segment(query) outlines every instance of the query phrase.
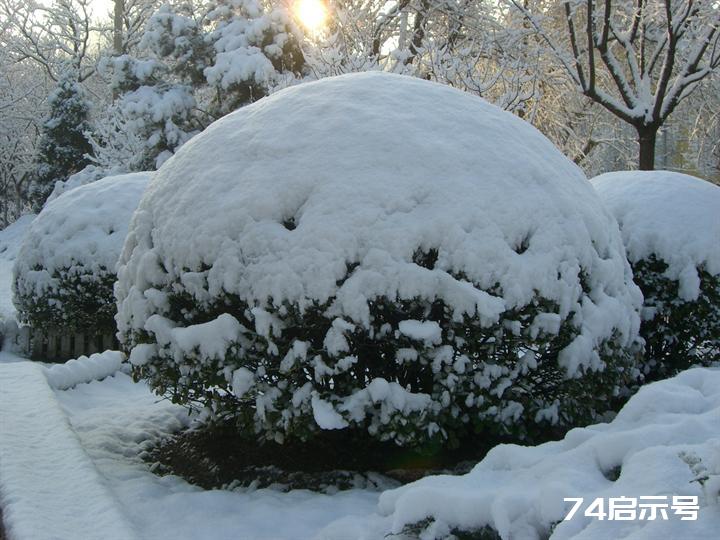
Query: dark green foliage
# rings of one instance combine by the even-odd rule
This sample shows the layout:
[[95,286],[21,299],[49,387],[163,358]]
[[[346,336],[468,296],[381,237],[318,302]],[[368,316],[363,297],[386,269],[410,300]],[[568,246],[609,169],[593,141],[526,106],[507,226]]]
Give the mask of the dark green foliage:
[[85,134],[90,128],[88,121],[89,106],[71,72],[59,80],[56,88],[48,98],[50,113],[44,124],[37,148],[36,169],[30,190],[31,199],[36,209],[40,209],[53,189],[56,181],[63,181],[89,164],[88,155],[92,153],[92,148]]
[[[501,537],[495,529],[488,524],[480,528],[469,530],[453,529],[443,538],[457,540],[501,540]],[[420,538],[422,533],[434,524],[434,519],[428,518],[421,521],[404,527],[401,534],[403,538],[411,539]]]
[[[470,436],[530,442],[544,440],[573,426],[586,424],[617,405],[614,401],[620,390],[631,383],[635,354],[609,339],[597,350],[607,367],[601,372],[579,373],[577,378],[568,378],[558,362],[558,353],[580,333],[572,323],[572,313],[560,323],[557,334],[543,331],[533,332],[532,323],[538,314],[557,313],[558,306],[540,297],[521,309],[506,311],[498,323],[484,327],[476,316],[455,320],[451,309],[440,301],[376,299],[370,306],[370,330],[343,322],[347,350],[339,354],[330,352],[325,340],[337,319],[327,313],[330,303],[312,305],[301,312],[296,305],[285,304],[267,309],[283,329],[265,335],[249,330],[227,349],[224,359],[204,357],[197,349],[185,352],[181,360],[169,345],[160,345],[159,353],[134,369],[135,377],[147,379],[157,392],[167,395],[175,402],[210,411],[217,421],[235,421],[240,432],[261,440],[311,439],[320,429],[314,419],[309,392],[340,411],[349,428],[363,429],[377,439],[414,447],[455,446]],[[179,282],[166,285],[170,308],[163,316],[183,327],[209,322],[229,313],[247,329],[255,328],[256,320],[251,307],[229,294],[212,305],[198,306]],[[430,396],[425,406],[405,409],[388,405],[392,400],[371,400],[358,409],[346,406],[349,400],[379,378],[414,393]],[[431,344],[411,339],[398,331],[401,320],[437,321],[442,331],[442,343]],[[241,398],[232,393],[232,373],[243,367],[254,373],[254,385]],[[125,336],[125,343],[149,343],[152,339],[143,332]],[[307,352],[299,355],[293,352],[299,342]]]
[[720,276],[713,276],[702,268],[698,269],[700,280],[700,294],[696,300],[688,301],[679,297],[679,282],[664,275],[669,265],[653,256],[633,264],[634,279],[643,292],[644,300],[643,320],[640,333],[646,343],[643,371],[646,382],[667,378],[694,365],[707,365],[720,360]]
[[[20,293],[20,287],[16,287],[15,298],[19,321],[34,328],[43,330],[60,329],[70,332],[78,332],[90,334],[115,333],[114,317],[116,310],[113,294],[113,285],[117,276],[103,267],[99,275],[74,272],[63,269],[52,274],[53,286],[40,295]],[[38,272],[43,268],[36,268]]]

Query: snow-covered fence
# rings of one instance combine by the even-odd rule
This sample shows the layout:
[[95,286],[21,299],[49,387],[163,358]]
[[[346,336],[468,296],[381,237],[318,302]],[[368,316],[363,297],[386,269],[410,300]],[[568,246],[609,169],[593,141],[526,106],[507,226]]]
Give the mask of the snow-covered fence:
[[55,365],[45,369],[45,375],[51,387],[62,390],[68,389],[80,384],[103,379],[114,374],[122,368],[122,364],[126,357],[122,352],[106,350],[105,352],[93,354],[89,356],[80,356],[76,359],[72,359],[63,364]]
[[96,334],[56,330],[38,330],[27,327],[23,327],[19,336],[22,344],[22,348],[32,359],[55,362],[64,361],[84,355],[89,355],[109,349],[119,349],[119,344],[115,336],[109,333]]

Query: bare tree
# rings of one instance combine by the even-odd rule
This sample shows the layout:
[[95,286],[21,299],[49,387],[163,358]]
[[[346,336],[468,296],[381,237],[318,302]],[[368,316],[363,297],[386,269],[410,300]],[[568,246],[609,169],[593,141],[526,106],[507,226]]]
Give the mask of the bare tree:
[[[114,8],[112,14],[112,34],[113,54],[118,55],[132,53],[142,38],[147,21],[163,2],[159,0],[114,0]],[[108,35],[110,29],[106,28],[107,32]]]
[[27,189],[33,166],[35,142],[44,113],[43,103],[47,94],[46,81],[37,65],[29,63],[14,63],[4,54],[0,52],[0,227],[5,227],[30,207],[26,202]]
[[[507,0],[522,13],[546,43],[553,56],[560,64],[580,92],[635,129],[639,145],[639,169],[654,169],[656,137],[659,129],[681,101],[690,95],[710,75],[720,67],[720,8],[714,0],[619,0],[566,0],[558,4],[553,3]],[[564,40],[557,39],[552,26],[561,17],[566,27]],[[559,6],[563,14],[553,13],[555,6]]]
[[0,36],[0,44],[9,54],[15,62],[32,61],[41,67],[49,78],[56,82],[70,67],[77,75],[79,83],[95,74],[95,65],[90,56],[91,34],[92,30],[90,0],[55,0],[50,4],[33,0],[0,0],[0,20],[4,20],[4,30]]
[[113,53],[120,56],[126,52],[123,41],[124,33],[124,24],[125,0],[114,0],[113,27]]

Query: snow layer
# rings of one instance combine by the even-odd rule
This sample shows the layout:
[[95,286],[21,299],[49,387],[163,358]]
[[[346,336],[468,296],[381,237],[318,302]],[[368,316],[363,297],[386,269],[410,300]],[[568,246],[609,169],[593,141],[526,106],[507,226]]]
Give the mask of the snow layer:
[[0,395],[0,505],[3,511],[3,521],[9,537],[15,540],[67,540],[82,539],[131,540],[137,537],[136,532],[122,513],[118,502],[105,486],[104,481],[85,452],[70,426],[44,376],[41,365],[27,362],[0,364],[0,378],[2,390]]
[[[320,538],[334,538],[353,530],[357,532],[344,538],[381,538],[429,518],[433,521],[423,539],[442,538],[455,528],[469,530],[492,526],[504,540],[536,540],[540,538],[584,540],[674,538],[715,539],[720,528],[720,509],[718,502],[720,483],[720,369],[698,369],[684,372],[674,378],[643,387],[625,406],[612,422],[571,430],[563,440],[534,447],[503,445],[496,447],[469,474],[462,476],[432,476],[382,494],[379,503],[380,516],[359,520],[345,518],[328,527]],[[670,508],[668,521],[601,521],[583,516],[584,509],[596,497],[612,497],[668,496],[670,504],[674,495],[697,496],[700,508],[697,521],[682,521]],[[562,501],[566,497],[583,497],[586,503],[572,520],[563,520],[573,504]],[[705,487],[693,479],[706,476]],[[620,476],[613,481],[613,471]],[[551,526],[559,522],[551,533]]]
[[0,232],[0,320],[7,322],[15,320],[16,316],[16,310],[12,300],[12,268],[25,236],[31,224],[35,218],[35,214],[28,214],[23,216]]
[[699,279],[696,268],[703,266],[711,275],[720,275],[720,187],[689,175],[666,171],[622,171],[600,175],[592,180],[592,184],[618,220],[629,259],[634,263],[653,255],[669,264],[666,273],[669,278],[680,282],[680,295],[687,300],[696,299],[699,292]]
[[109,177],[65,192],[47,204],[31,225],[20,250],[14,267],[16,296],[40,296],[57,291],[58,285],[57,272],[65,270],[70,276],[89,274],[95,276],[113,273],[126,236],[129,222],[151,175],[150,173],[134,173]]
[[95,165],[88,165],[85,168],[69,177],[64,181],[56,181],[54,188],[47,200],[46,205],[68,191],[87,184],[95,182],[109,176],[114,176],[127,171],[118,171],[115,173],[110,173],[102,168]]
[[[648,385],[633,397],[613,422],[570,431],[564,440],[535,447],[498,446],[466,476],[433,476],[382,494],[364,489],[347,490],[331,496],[302,490],[285,493],[271,489],[201,490],[173,476],[155,477],[138,456],[149,442],[188,424],[182,407],[157,399],[143,383],[134,383],[125,373],[51,394],[39,365],[26,362],[12,365],[0,364],[0,451],[0,502],[4,507],[5,526],[13,539],[142,538],[193,540],[204,538],[381,540],[426,517],[435,519],[425,538],[440,537],[452,527],[476,528],[488,523],[499,530],[504,539],[523,540],[542,538],[583,540],[681,538],[709,540],[718,536],[720,513],[716,497],[720,467],[720,439],[716,433],[720,415],[720,370],[695,368],[669,380]],[[578,515],[570,521],[561,521],[569,508],[563,497],[626,497],[696,495],[701,505],[697,521],[682,521],[670,511],[668,521],[598,521]],[[693,479],[707,476],[706,489]],[[544,535],[555,521],[560,521],[551,535]],[[612,475],[615,467],[621,467],[616,481]]]
[[[82,444],[141,537],[147,539],[170,540],[235,539],[262,540],[284,540],[311,539],[340,516],[355,518],[371,515],[376,509],[379,491],[367,489],[354,489],[330,495],[302,490],[286,492],[273,489],[203,490],[175,476],[157,477],[139,457],[147,445],[187,424],[186,410],[165,400],[158,400],[145,383],[134,383],[127,375],[120,373],[102,381],[79,385],[70,390],[57,392],[57,396]],[[67,540],[105,537],[75,535]]]
[[[486,325],[494,324],[504,310],[527,305],[537,294],[558,303],[560,317],[572,316],[581,333],[566,351],[562,361],[572,375],[584,367],[601,368],[593,349],[616,332],[626,344],[636,337],[640,293],[632,283],[618,228],[581,172],[532,126],[480,99],[445,86],[407,77],[375,72],[341,76],[288,88],[220,119],[186,145],[157,172],[136,213],[121,259],[116,290],[119,304],[118,323],[120,332],[150,331],[150,314],[167,312],[165,289],[172,283],[190,293],[199,308],[221,295],[233,294],[251,306],[270,308],[289,302],[303,307],[332,300],[331,314],[369,328],[369,302],[375,297],[441,299],[454,310],[455,317],[476,316]],[[431,270],[412,262],[416,250],[438,250],[438,260]],[[589,297],[582,292],[581,278],[589,285]]]
[[100,380],[113,375],[122,368],[125,356],[122,352],[109,350],[102,353],[95,353],[89,357],[83,356],[70,360],[66,363],[53,365],[45,369],[45,375],[51,387],[62,390],[70,388],[82,383],[86,383],[96,380]]

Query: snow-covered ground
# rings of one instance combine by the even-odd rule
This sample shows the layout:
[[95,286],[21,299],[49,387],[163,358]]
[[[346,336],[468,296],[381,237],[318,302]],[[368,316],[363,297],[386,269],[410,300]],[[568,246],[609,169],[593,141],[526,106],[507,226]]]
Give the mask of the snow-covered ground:
[[11,540],[94,538],[130,540],[135,536],[121,508],[83,447],[75,431],[70,428],[68,421],[44,375],[42,366],[27,361],[0,365],[2,388],[0,395],[0,424],[2,431],[0,446],[0,499],[6,531]]
[[[691,369],[671,379],[644,387],[626,405],[612,422],[571,430],[563,440],[534,447],[503,445],[496,447],[469,474],[459,477],[439,476],[431,477],[383,494],[378,505],[380,513],[390,517],[392,532],[400,532],[405,526],[430,518],[436,520],[433,531],[447,531],[455,528],[470,530],[490,525],[508,539],[534,539],[547,537],[551,531],[553,539],[716,538],[720,527],[718,492],[720,486],[720,369]],[[639,516],[644,497],[665,497],[668,519],[643,520],[597,519],[583,514],[594,498],[602,498],[607,513],[611,498],[637,498],[636,512]],[[697,520],[683,520],[672,508],[675,497],[697,496],[699,510]],[[572,520],[563,520],[573,504],[562,500],[568,497],[583,497],[584,504]],[[697,479],[707,477],[703,486]]]
[[[149,442],[169,432],[177,430],[187,422],[185,410],[151,394],[146,385],[133,383],[130,377],[121,372],[103,380],[79,384],[68,390],[51,390],[49,382],[57,381],[58,366],[45,369],[34,363],[23,363],[0,364],[0,381],[9,391],[0,393],[0,424],[4,434],[0,441],[0,503],[4,510],[5,525],[12,540],[119,538],[176,539],[239,538],[294,539],[315,537],[327,525],[342,516],[363,516],[373,514],[380,492],[363,489],[344,491],[331,496],[302,490],[285,493],[271,489],[227,491],[204,491],[176,477],[157,477],[138,456]],[[67,370],[83,381],[85,374],[111,362],[114,352],[77,361]],[[72,378],[66,373],[61,386],[68,385]]]
[[120,374],[104,381],[80,385],[72,390],[58,393],[58,399],[67,413],[73,429],[122,508],[141,538],[156,539],[256,538],[281,539],[313,538],[320,530],[339,516],[366,515],[374,512],[380,493],[363,490],[352,490],[332,496],[305,491],[282,492],[269,489],[234,491],[206,491],[190,485],[177,477],[156,477],[137,456],[143,441],[170,429],[177,429],[184,420],[184,410],[152,396],[144,384],[134,384],[128,376]]
[[[139,457],[149,442],[188,423],[184,410],[151,394],[145,383],[135,383],[121,371],[101,381],[84,382],[88,373],[107,374],[102,371],[118,359],[115,352],[76,361],[68,367],[62,381],[57,380],[58,367],[44,368],[34,363],[0,364],[0,429],[0,499],[10,540],[109,538],[184,539],[227,538],[270,539],[359,539],[407,538],[407,527],[422,521],[428,527],[423,538],[441,538],[452,529],[476,529],[489,524],[508,539],[535,539],[550,536],[554,539],[667,538],[714,539],[720,529],[720,509],[717,496],[720,483],[720,369],[693,369],[669,380],[644,387],[611,423],[572,430],[564,440],[535,447],[498,446],[466,476],[434,476],[384,493],[359,488],[328,495],[298,489],[287,493],[271,489],[201,490],[174,476],[157,477]],[[697,496],[699,509],[697,521],[682,520],[668,507],[668,519],[634,521],[600,520],[582,515],[585,508],[594,498],[660,496],[672,507],[673,496]],[[584,497],[585,505],[572,520],[562,521],[571,506],[564,497]],[[51,385],[67,386],[78,383],[68,390],[52,389]],[[708,478],[702,486],[695,478]]]

